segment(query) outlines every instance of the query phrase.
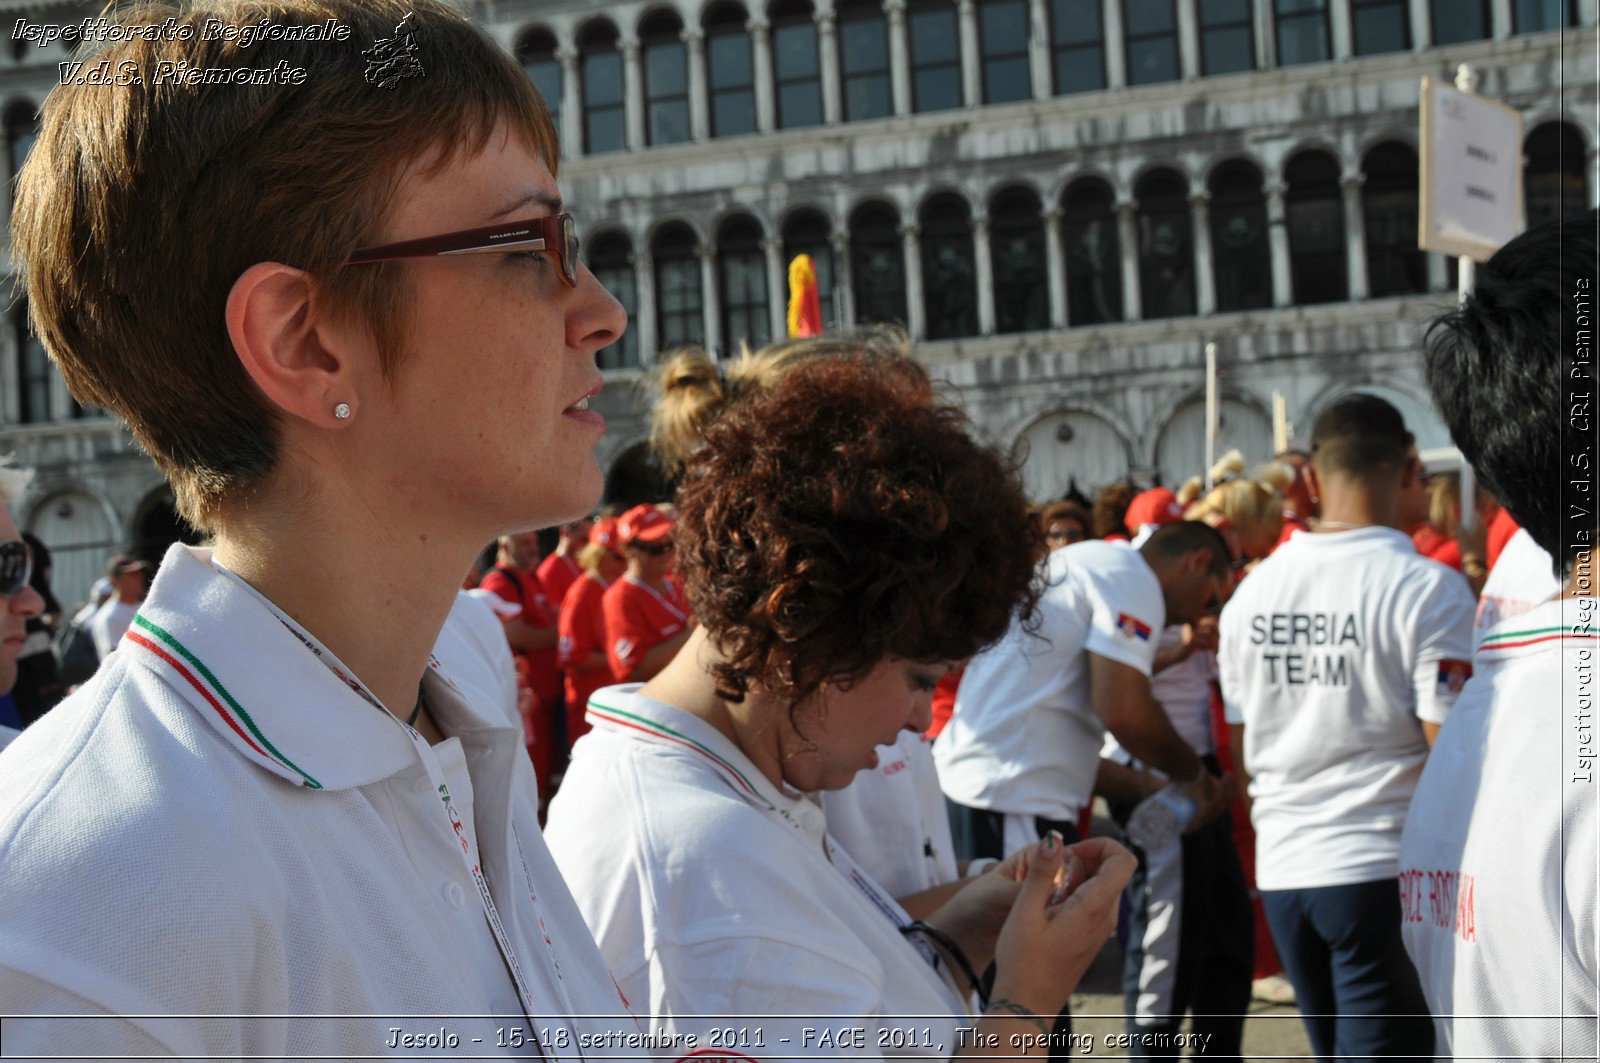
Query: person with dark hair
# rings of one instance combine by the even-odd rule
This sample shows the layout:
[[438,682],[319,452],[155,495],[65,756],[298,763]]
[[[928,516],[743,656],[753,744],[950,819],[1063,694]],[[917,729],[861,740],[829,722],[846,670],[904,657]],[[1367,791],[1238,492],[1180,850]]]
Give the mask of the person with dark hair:
[[[32,581],[35,560],[26,533],[19,536],[10,510],[26,489],[32,478],[32,471],[16,469],[8,458],[0,457],[0,698],[11,692],[18,676],[19,656],[25,644],[26,630],[40,615],[46,604]],[[21,731],[0,721],[0,750],[4,749]],[[26,721],[16,720],[23,727]]]
[[1132,501],[1141,493],[1138,487],[1130,481],[1124,480],[1103,487],[1097,492],[1093,505],[1093,533],[1096,538],[1124,542],[1128,537],[1125,521],[1125,516]]
[[1248,785],[1257,840],[1256,875],[1273,938],[1296,994],[1313,1048],[1320,1058],[1430,1054],[1434,1041],[1416,975],[1400,943],[1400,906],[1397,879],[1400,829],[1430,746],[1471,670],[1472,595],[1457,574],[1418,555],[1403,527],[1413,522],[1422,470],[1411,435],[1396,408],[1374,395],[1354,394],[1336,401],[1315,420],[1310,482],[1323,507],[1319,527],[1278,547],[1245,581],[1222,613],[1218,664],[1236,764]]
[[[1030,614],[1037,594],[1032,556],[1036,535],[1015,470],[972,438],[965,417],[874,357],[841,354],[811,359],[732,403],[697,433],[677,497],[679,562],[695,623],[688,642],[648,684],[606,688],[590,698],[591,733],[581,742],[551,811],[549,841],[627,997],[660,1026],[683,1036],[762,1015],[754,1049],[815,1056],[861,1054],[848,1030],[861,1030],[868,1054],[987,1052],[975,1039],[956,1040],[979,975],[993,957],[997,978],[977,1030],[986,1035],[1029,1034],[1019,1052],[1043,1054],[1046,1016],[1054,1015],[1113,928],[1116,899],[1133,865],[1125,850],[1101,839],[1070,850],[1055,836],[963,885],[923,920],[913,920],[826,830],[821,809],[804,794],[845,787],[903,730],[927,727],[933,685],[956,662],[1003,634],[1014,613]],[[914,1016],[927,1036],[895,1038],[895,1016]],[[1074,868],[1055,905],[1051,891],[1065,860]]]
[[51,589],[52,559],[48,546],[31,533],[23,532],[22,539],[32,551],[33,565],[30,584],[44,602],[42,614],[28,619],[26,638],[17,658],[17,681],[12,691],[22,727],[26,728],[61,700],[65,693],[53,647],[56,626],[62,619],[62,608]]
[[1593,395],[1598,213],[1590,212],[1526,232],[1504,246],[1477,271],[1474,288],[1460,309],[1437,318],[1426,336],[1426,369],[1430,389],[1451,435],[1478,478],[1548,559],[1562,584],[1550,599],[1490,627],[1478,648],[1475,670],[1430,756],[1405,824],[1400,853],[1403,936],[1436,1019],[1439,1055],[1461,1058],[1595,1059],[1597,1055],[1597,909],[1600,905],[1600,820],[1593,757],[1596,623],[1600,608],[1595,589],[1595,428],[1582,399],[1564,402],[1564,391]]
[[1055,550],[1090,538],[1091,518],[1089,512],[1077,503],[1069,501],[1058,501],[1045,506],[1039,514],[1039,521],[1042,533],[1049,548]]

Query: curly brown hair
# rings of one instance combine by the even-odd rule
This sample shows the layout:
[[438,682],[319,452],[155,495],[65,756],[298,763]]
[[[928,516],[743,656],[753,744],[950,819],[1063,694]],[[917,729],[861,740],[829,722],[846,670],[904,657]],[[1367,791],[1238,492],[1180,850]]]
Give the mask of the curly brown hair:
[[692,611],[724,658],[711,668],[719,696],[738,703],[754,687],[783,694],[795,706],[827,681],[856,682],[887,657],[924,661],[962,660],[1003,636],[1014,616],[1031,617],[1041,589],[1033,562],[1038,536],[1015,466],[974,440],[965,414],[868,355],[837,355],[795,367],[772,386],[737,403],[706,429],[679,488],[678,557]]

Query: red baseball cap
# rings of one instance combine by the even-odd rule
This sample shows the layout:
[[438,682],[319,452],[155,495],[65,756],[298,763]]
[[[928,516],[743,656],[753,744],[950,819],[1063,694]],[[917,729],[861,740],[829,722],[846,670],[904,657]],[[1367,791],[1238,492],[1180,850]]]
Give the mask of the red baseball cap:
[[640,542],[657,542],[670,536],[675,523],[673,519],[652,504],[641,504],[630,509],[622,515],[617,524],[617,535],[623,543]]
[[1182,520],[1182,510],[1173,491],[1164,487],[1154,487],[1135,496],[1127,509],[1124,522],[1128,532],[1134,533],[1145,524],[1162,525]]
[[599,520],[594,523],[587,542],[609,548],[617,544],[619,537],[618,530],[619,518],[607,517]]

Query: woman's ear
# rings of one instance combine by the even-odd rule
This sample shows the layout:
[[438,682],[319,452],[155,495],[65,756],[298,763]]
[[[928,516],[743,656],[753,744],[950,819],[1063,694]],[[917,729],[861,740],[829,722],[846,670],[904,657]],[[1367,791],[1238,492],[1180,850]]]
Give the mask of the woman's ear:
[[358,399],[348,357],[326,344],[326,330],[319,327],[317,284],[307,272],[274,262],[252,264],[233,284],[226,303],[225,317],[230,339],[247,374],[273,405],[288,415],[316,426],[330,428],[346,423]]

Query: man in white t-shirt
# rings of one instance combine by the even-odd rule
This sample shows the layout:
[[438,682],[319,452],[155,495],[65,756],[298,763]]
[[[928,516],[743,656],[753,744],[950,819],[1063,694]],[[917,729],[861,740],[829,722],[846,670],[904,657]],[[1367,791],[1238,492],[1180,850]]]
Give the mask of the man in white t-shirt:
[[1431,743],[1470,671],[1473,598],[1460,576],[1418,554],[1403,528],[1423,469],[1400,414],[1381,398],[1357,393],[1340,400],[1318,417],[1313,430],[1311,475],[1323,507],[1317,533],[1296,535],[1261,564],[1222,611],[1219,671],[1238,764],[1248,780],[1257,841],[1256,878],[1276,947],[1294,987],[1313,1049],[1320,1058],[1431,1054],[1434,1038],[1416,976],[1400,942],[1397,872],[1401,828]]
[[104,661],[113,652],[129,627],[147,591],[147,571],[143,562],[120,555],[108,560],[106,574],[112,585],[112,594],[89,621],[89,629],[99,660]]
[[[1594,300],[1597,214],[1592,212],[1520,235],[1479,268],[1474,291],[1460,310],[1442,317],[1428,332],[1426,364],[1430,388],[1451,435],[1481,481],[1524,530],[1533,576],[1550,577],[1550,557],[1559,558],[1566,579],[1551,599],[1503,617],[1480,637],[1474,672],[1429,759],[1405,826],[1400,859],[1403,936],[1435,1016],[1441,1057],[1504,1059],[1596,1059],[1600,932],[1600,818],[1597,814],[1595,728],[1600,609],[1595,590],[1596,436],[1588,398],[1593,393]],[[1525,602],[1541,588],[1512,585],[1506,589]],[[1490,578],[1512,560],[1513,537]]]
[[1045,561],[1048,585],[1040,604],[1037,631],[1016,622],[1002,640],[970,661],[959,688],[953,716],[933,747],[942,787],[950,803],[958,853],[962,858],[1001,857],[1055,829],[1076,839],[1076,817],[1092,798],[1103,739],[1109,729],[1129,752],[1191,789],[1207,819],[1221,810],[1220,791],[1195,750],[1180,736],[1150,692],[1150,676],[1160,634],[1167,623],[1196,619],[1232,589],[1232,553],[1222,535],[1204,523],[1183,521],[1160,527],[1139,549],[1097,540],[1075,544],[1049,554]]

